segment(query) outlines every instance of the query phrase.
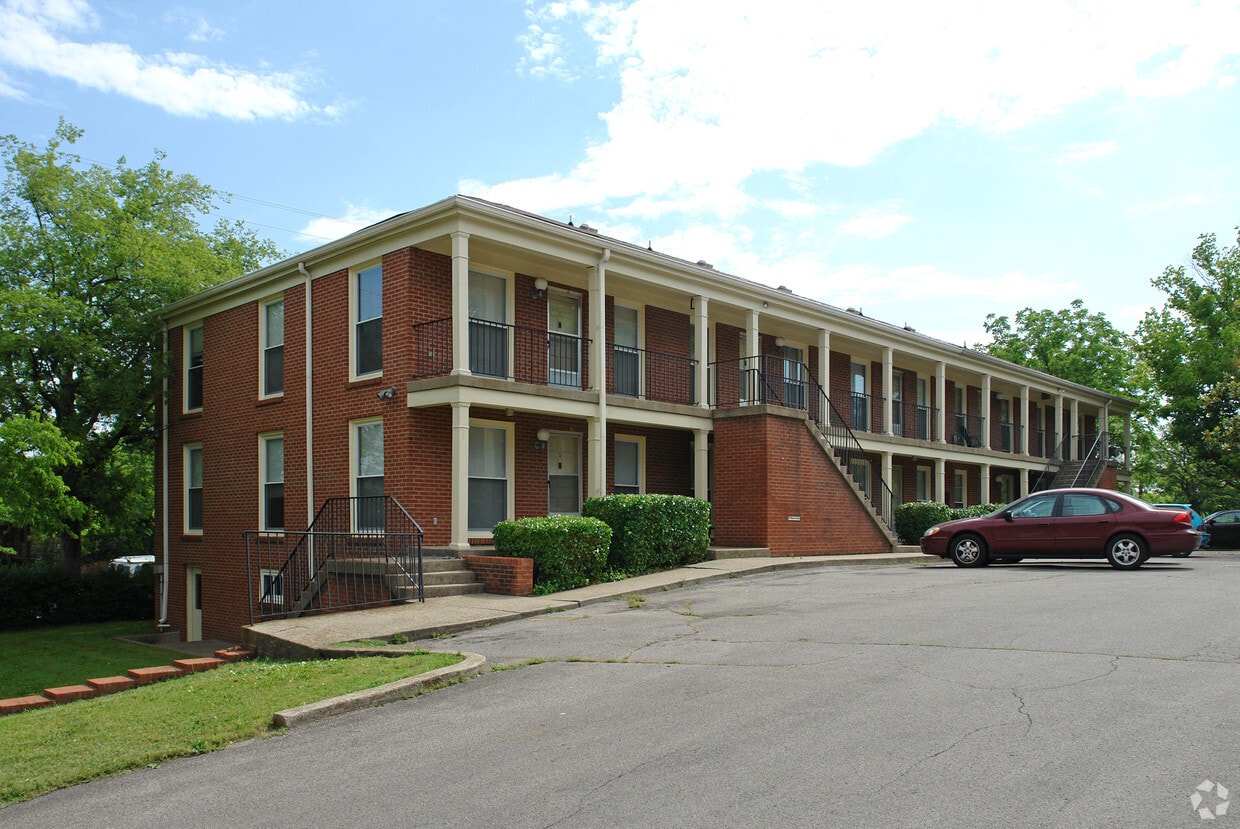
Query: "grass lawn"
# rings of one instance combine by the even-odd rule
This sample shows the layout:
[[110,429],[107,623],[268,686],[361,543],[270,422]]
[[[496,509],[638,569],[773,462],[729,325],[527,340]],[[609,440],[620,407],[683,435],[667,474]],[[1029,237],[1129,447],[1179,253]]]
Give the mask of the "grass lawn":
[[172,660],[192,655],[152,646],[119,641],[115,637],[148,634],[152,632],[151,621],[131,621],[0,632],[0,699],[39,694],[46,688],[82,684],[88,679],[126,674],[127,669],[171,664]]
[[236,741],[272,734],[272,714],[280,710],[380,685],[460,662],[459,654],[419,654],[298,662],[247,661],[99,698],[0,717],[0,807],[64,787],[175,758],[212,751]]

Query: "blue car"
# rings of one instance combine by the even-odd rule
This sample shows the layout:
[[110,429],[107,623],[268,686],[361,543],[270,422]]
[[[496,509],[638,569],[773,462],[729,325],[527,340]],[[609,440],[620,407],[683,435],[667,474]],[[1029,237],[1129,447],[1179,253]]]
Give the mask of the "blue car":
[[[1210,532],[1203,519],[1190,505],[1186,504],[1159,503],[1152,505],[1159,509],[1178,510],[1186,510],[1190,513],[1192,520],[1192,528],[1198,532],[1201,538],[1199,549],[1207,547],[1210,540]],[[1188,557],[1192,552],[1187,553],[1175,554],[1175,557]]]

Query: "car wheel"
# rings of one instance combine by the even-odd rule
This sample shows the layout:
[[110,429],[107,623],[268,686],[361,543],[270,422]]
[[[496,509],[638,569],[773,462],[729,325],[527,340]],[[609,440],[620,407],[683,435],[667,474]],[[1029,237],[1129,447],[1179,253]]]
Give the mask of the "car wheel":
[[1140,567],[1148,557],[1145,542],[1137,536],[1129,534],[1121,534],[1113,538],[1108,542],[1107,551],[1107,559],[1111,566],[1117,569],[1135,569]]
[[985,543],[981,537],[967,533],[952,540],[949,550],[952,560],[958,567],[979,567],[988,564],[988,556]]

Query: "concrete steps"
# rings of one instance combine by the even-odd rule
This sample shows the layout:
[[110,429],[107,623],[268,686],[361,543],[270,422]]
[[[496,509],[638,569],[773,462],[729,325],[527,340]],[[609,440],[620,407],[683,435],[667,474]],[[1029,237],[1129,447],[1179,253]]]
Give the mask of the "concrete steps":
[[469,570],[459,557],[423,557],[423,568],[424,594],[427,598],[471,594],[484,592],[484,585],[477,581],[475,574]]
[[722,560],[746,558],[767,558],[771,557],[770,547],[722,547],[712,546],[708,549],[709,559],[714,560]]

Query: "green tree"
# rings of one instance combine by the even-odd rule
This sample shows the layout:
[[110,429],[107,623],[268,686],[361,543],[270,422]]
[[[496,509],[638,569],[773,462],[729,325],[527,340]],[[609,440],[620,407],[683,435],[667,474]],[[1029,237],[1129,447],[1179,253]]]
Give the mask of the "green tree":
[[1026,308],[1018,312],[1014,324],[1007,316],[987,315],[984,327],[993,341],[978,348],[985,353],[1077,383],[1125,397],[1134,397],[1134,338],[1114,327],[1102,313],[1089,313],[1078,298],[1068,308],[1057,311]]
[[[63,532],[86,513],[85,505],[71,494],[60,474],[61,470],[75,466],[79,462],[73,444],[62,436],[56,426],[37,414],[31,415],[16,415],[0,423],[0,527],[29,529],[33,533],[46,534]],[[0,554],[15,554],[12,548],[0,546]]]
[[1236,395],[1240,388],[1240,228],[1236,247],[1220,248],[1214,234],[1200,236],[1188,266],[1167,267],[1152,283],[1167,295],[1163,308],[1148,311],[1138,330],[1141,355],[1149,367],[1156,413],[1164,425],[1163,440],[1174,447],[1192,473],[1198,495],[1192,503],[1207,511],[1234,503],[1240,471]]
[[[162,153],[141,167],[129,167],[123,157],[114,166],[88,165],[68,150],[84,133],[63,120],[44,149],[19,141],[14,135],[0,138],[6,177],[0,196],[0,421],[28,411],[42,413],[76,449],[80,463],[59,465],[56,471],[70,494],[88,507],[87,515],[70,518],[61,532],[61,565],[70,572],[80,569],[83,536],[90,515],[117,517],[116,491],[132,484],[135,452],[153,459],[154,402],[165,368],[158,363],[160,332],[155,313],[167,304],[260,266],[276,257],[274,246],[237,223],[220,221],[208,232],[199,225],[220,203],[220,194],[191,176],[175,174],[162,167]],[[148,523],[154,504],[143,507]]]

